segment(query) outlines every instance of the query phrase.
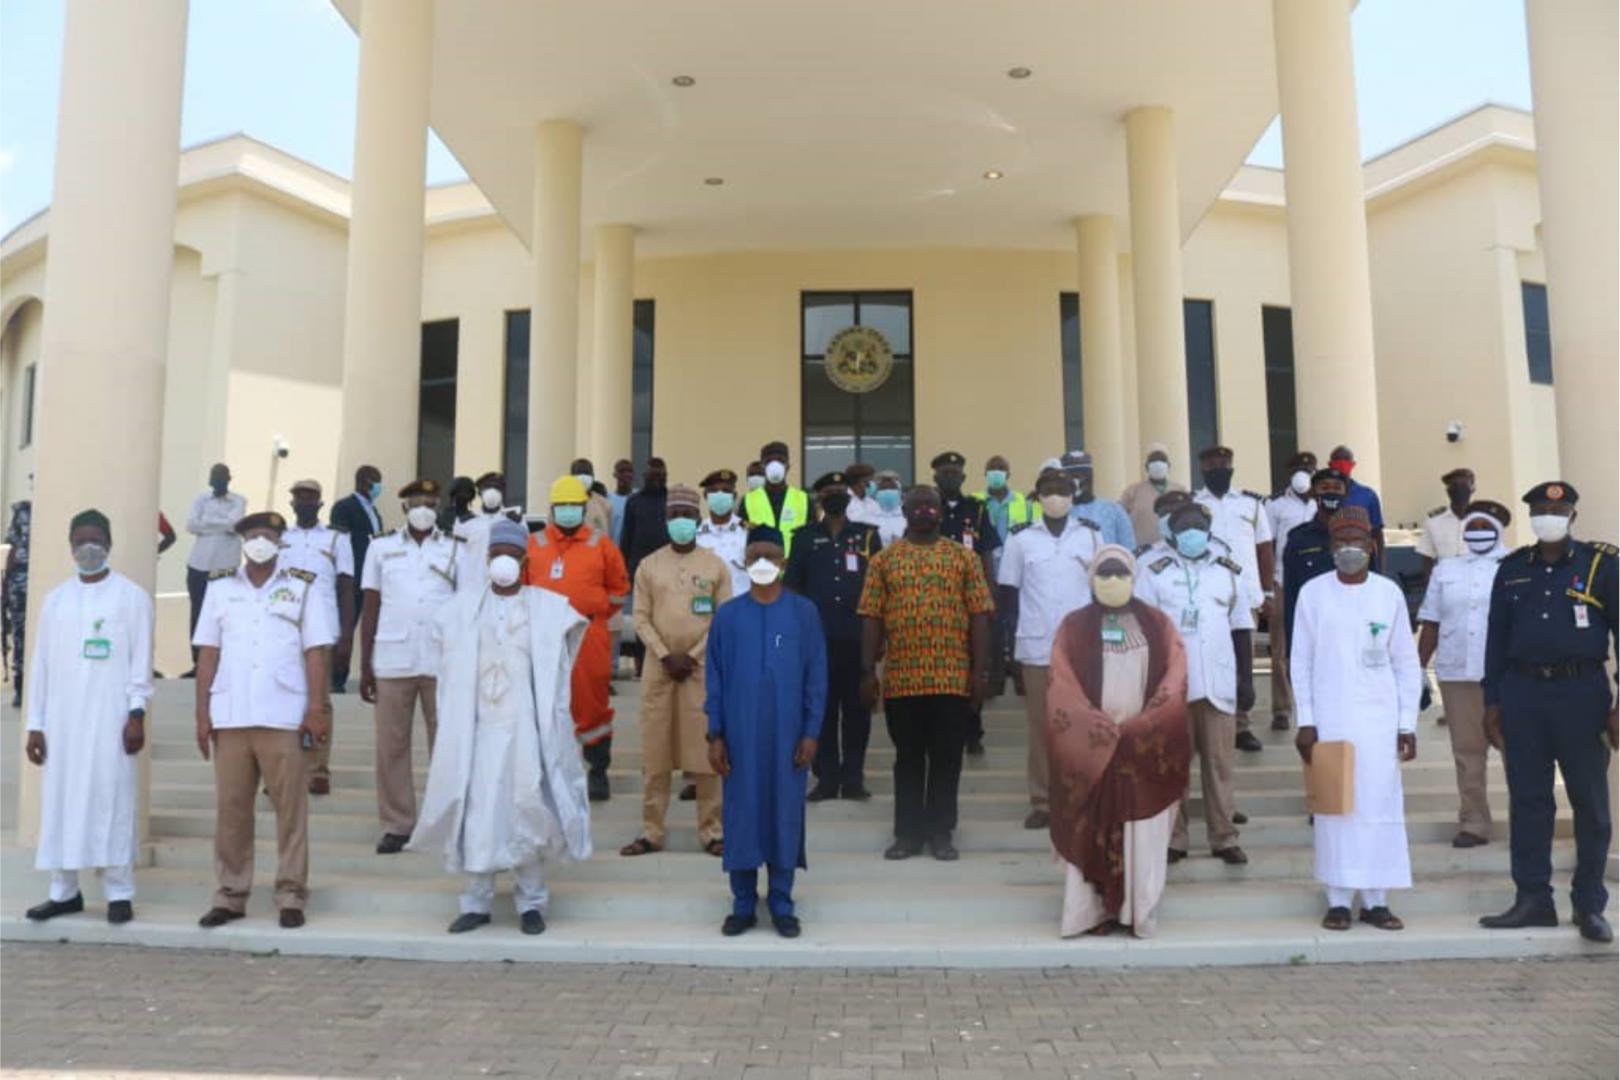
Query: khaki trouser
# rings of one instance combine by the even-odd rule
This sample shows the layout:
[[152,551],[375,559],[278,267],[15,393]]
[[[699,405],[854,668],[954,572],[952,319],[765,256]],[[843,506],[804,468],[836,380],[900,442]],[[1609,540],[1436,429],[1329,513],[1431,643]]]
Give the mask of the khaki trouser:
[[1440,688],[1455,765],[1458,790],[1460,798],[1459,827],[1462,831],[1488,840],[1491,830],[1491,816],[1487,795],[1487,770],[1488,742],[1485,734],[1483,690],[1478,682],[1460,681],[1440,681]]
[[431,677],[377,678],[375,711],[376,738],[375,761],[379,816],[385,833],[408,836],[414,828],[417,810],[411,751],[415,703],[420,700],[425,723],[430,755],[436,734],[436,679]]
[[[317,777],[330,780],[330,761],[332,746],[335,736],[335,725],[331,725],[328,737],[325,743],[304,750],[308,778],[313,779]],[[326,657],[326,669],[329,675],[334,669],[334,649],[329,646],[324,649]],[[329,711],[329,718],[334,714]]]
[[307,894],[308,847],[307,824],[307,783],[300,731],[259,727],[216,729],[213,748],[216,786],[215,870],[218,883],[212,906],[243,913],[251,889],[254,861],[255,803],[262,779],[276,812],[278,861],[275,884],[275,903],[279,909],[303,909]]
[[[663,847],[666,837],[665,821],[672,787],[672,772],[662,771],[644,775],[642,836],[654,845]],[[696,789],[696,805],[699,841],[703,844],[723,837],[722,814],[722,784],[720,776],[710,773],[690,775]]]
[[1024,663],[1022,667],[1024,685],[1027,728],[1027,778],[1031,808],[1046,810],[1049,806],[1049,765],[1046,720],[1046,707],[1050,670],[1049,666]]
[[[1270,686],[1273,715],[1293,716],[1293,699],[1288,664],[1286,633],[1282,616],[1275,613],[1270,622],[1270,641],[1271,663]],[[1275,606],[1280,613],[1280,604]]]
[[[1234,754],[1234,715],[1219,711],[1207,700],[1201,699],[1188,704],[1188,720],[1193,750],[1198,759],[1207,830],[1212,852],[1234,846],[1239,832],[1233,823],[1232,762]],[[1188,824],[1185,795],[1178,807],[1170,846],[1179,851],[1188,851]]]

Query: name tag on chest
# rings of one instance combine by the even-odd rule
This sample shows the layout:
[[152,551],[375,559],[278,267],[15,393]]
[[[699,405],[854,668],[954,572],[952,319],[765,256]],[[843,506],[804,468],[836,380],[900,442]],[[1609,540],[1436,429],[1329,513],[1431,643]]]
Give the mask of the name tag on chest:
[[1125,643],[1126,637],[1124,629],[1116,626],[1112,627],[1105,626],[1101,631],[1101,639],[1104,644],[1115,645],[1121,645]]
[[564,564],[563,559],[559,558],[554,560],[551,566],[549,576],[551,580],[558,581],[562,580],[564,576]]
[[1579,629],[1588,629],[1590,626],[1590,617],[1588,604],[1576,604],[1573,608],[1575,626]]
[[83,658],[97,661],[110,659],[112,652],[112,644],[109,639],[97,636],[84,639],[82,650]]
[[1195,632],[1199,625],[1199,609],[1194,606],[1188,606],[1182,609],[1180,621],[1180,629]]
[[704,616],[714,614],[714,598],[710,595],[696,595],[691,598],[690,608],[693,614]]
[[860,571],[860,556],[855,552],[846,552],[844,558],[846,571],[853,573]]

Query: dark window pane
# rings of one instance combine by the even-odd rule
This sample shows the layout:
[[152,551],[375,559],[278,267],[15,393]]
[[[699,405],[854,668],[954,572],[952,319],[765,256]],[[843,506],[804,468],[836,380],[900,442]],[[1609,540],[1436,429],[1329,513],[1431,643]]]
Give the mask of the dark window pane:
[[909,294],[861,293],[858,318],[860,325],[872,327],[883,334],[893,352],[899,354],[910,354],[912,350],[911,335],[911,310]]
[[419,421],[417,452],[417,477],[432,478],[447,488],[453,474],[456,416],[456,387],[459,321],[451,319],[423,323],[421,330]]
[[1280,491],[1288,484],[1288,460],[1299,450],[1297,425],[1296,394],[1291,309],[1286,307],[1262,306],[1262,321],[1269,435],[1269,451],[1272,491]]
[[1197,462],[1199,450],[1219,442],[1213,326],[1213,301],[1184,299],[1184,316],[1189,427],[1189,461]]
[[1546,285],[1522,281],[1521,290],[1527,354],[1530,381],[1534,384],[1551,385],[1553,380],[1551,340]]
[[21,424],[22,429],[20,447],[30,446],[33,438],[36,388],[37,364],[29,364],[25,371]]
[[1082,381],[1082,358],[1080,352],[1079,298],[1077,293],[1065,292],[1060,294],[1060,317],[1061,361],[1065,448],[1084,448],[1083,394]]
[[[632,383],[632,441],[630,455],[639,475],[652,453],[655,319],[655,301],[650,299],[634,301],[633,321],[634,325]],[[597,463],[598,469],[605,471],[612,463]],[[623,451],[615,447],[615,455]]]
[[[886,382],[874,390],[858,396],[859,419],[862,426],[863,446],[868,432],[880,429],[908,430],[913,416],[912,361],[897,358],[890,376]],[[856,395],[843,395],[850,398]]]
[[513,501],[527,501],[526,458],[527,453],[530,315],[528,309],[506,312],[505,343],[505,365],[503,424],[503,468],[509,492],[513,493]]
[[803,351],[805,355],[824,355],[828,342],[834,334],[855,323],[853,295],[849,294],[822,294],[811,293],[803,295]]
[[[911,295],[905,291],[874,293],[805,293],[801,294],[803,354],[801,360],[802,476],[807,482],[828,471],[839,470],[858,460],[880,469],[893,468],[909,484],[914,473],[913,440],[914,411]],[[894,369],[883,385],[868,393],[854,395],[835,386],[826,376],[824,353],[831,336],[852,325],[872,326],[882,332],[895,355]]]

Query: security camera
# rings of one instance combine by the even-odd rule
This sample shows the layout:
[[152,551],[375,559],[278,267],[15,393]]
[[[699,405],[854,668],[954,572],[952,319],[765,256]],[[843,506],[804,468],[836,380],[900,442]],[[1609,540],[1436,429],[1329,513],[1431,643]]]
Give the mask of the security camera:
[[280,459],[286,459],[290,454],[290,445],[283,436],[277,435],[273,441],[273,450],[276,457]]
[[1446,438],[1448,442],[1455,443],[1459,441],[1462,437],[1464,429],[1464,425],[1459,421],[1454,420],[1448,423],[1446,431]]

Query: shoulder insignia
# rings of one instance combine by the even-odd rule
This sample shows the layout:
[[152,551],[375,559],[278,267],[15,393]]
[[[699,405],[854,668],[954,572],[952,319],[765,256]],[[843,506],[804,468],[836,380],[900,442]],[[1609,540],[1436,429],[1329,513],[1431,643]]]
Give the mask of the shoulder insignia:
[[1262,504],[1266,501],[1266,497],[1254,491],[1246,489],[1242,489],[1241,493],[1253,499],[1258,503]]
[[236,574],[236,569],[222,569],[213,571],[209,575],[209,580],[215,580],[232,577]]
[[1150,543],[1142,544],[1136,547],[1133,552],[1133,557],[1139,557],[1149,551],[1154,545]]
[[1150,569],[1155,573],[1161,573],[1166,569],[1173,564],[1174,560],[1172,556],[1165,556],[1150,564]]
[[1620,548],[1615,545],[1603,542],[1589,542],[1589,546],[1597,552],[1610,557],[1620,557]]
[[1243,572],[1243,568],[1238,563],[1231,559],[1224,556],[1218,556],[1214,561],[1219,565],[1229,570],[1238,576],[1242,576]]
[[307,583],[313,583],[316,579],[316,575],[310,571],[300,568],[290,567],[286,569],[286,573],[291,576]]
[[1097,523],[1091,519],[1086,517],[1080,517],[1073,520],[1078,523],[1099,532],[1101,531]]
[[1442,505],[1429,511],[1427,515],[1430,519],[1441,515],[1447,512],[1449,507]]

